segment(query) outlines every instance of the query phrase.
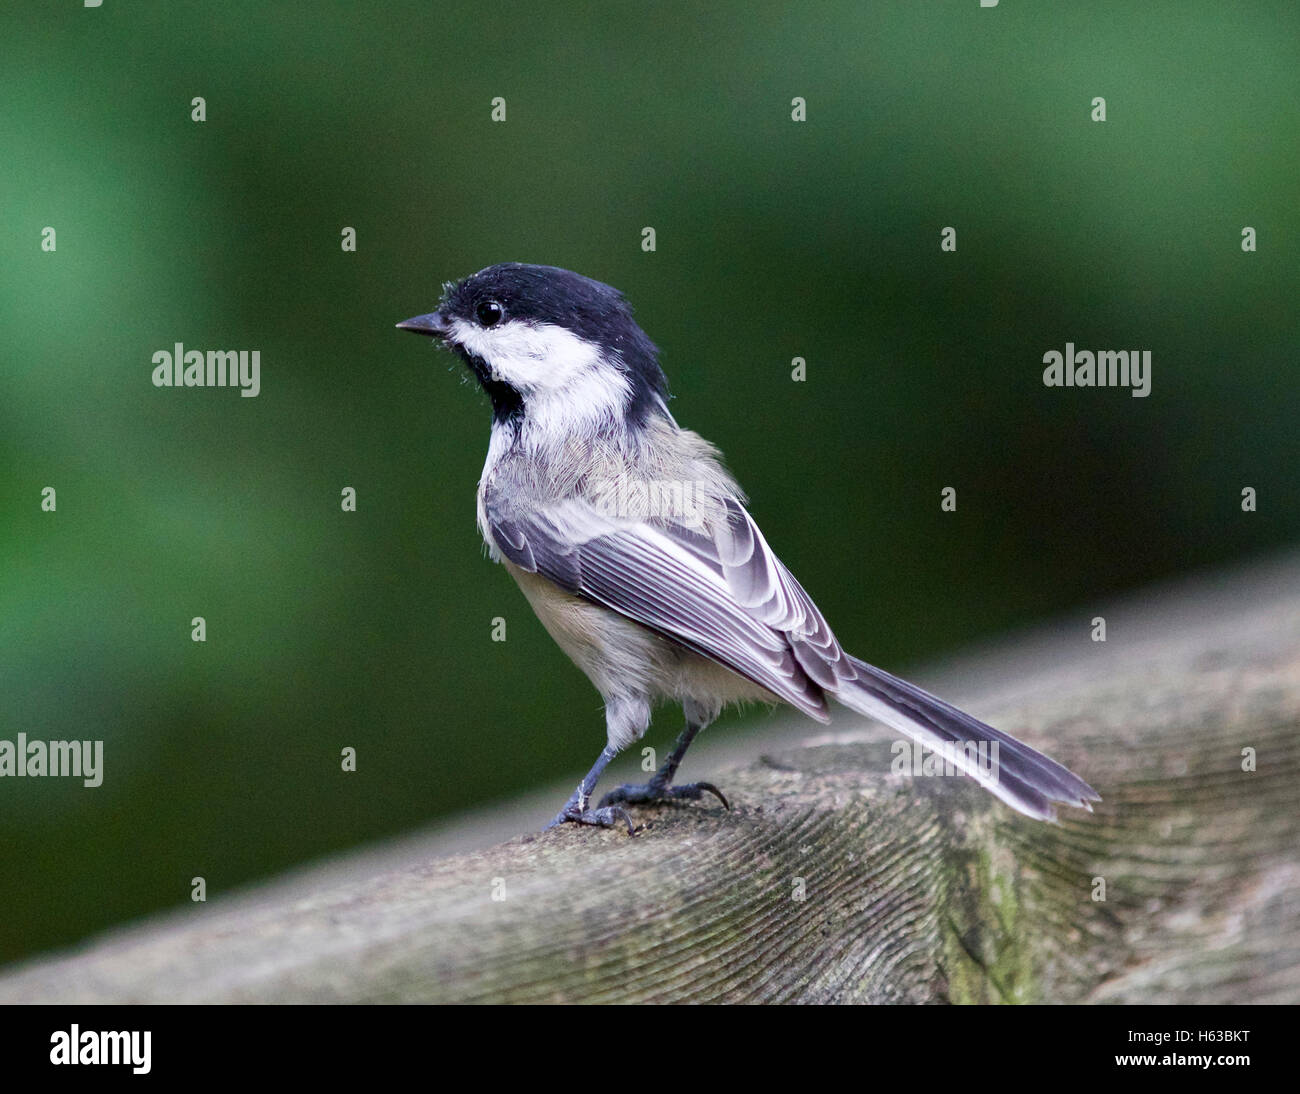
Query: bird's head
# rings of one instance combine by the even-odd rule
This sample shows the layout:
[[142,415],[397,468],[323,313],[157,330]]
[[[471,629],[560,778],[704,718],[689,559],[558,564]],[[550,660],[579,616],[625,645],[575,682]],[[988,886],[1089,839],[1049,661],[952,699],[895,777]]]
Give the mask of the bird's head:
[[448,283],[437,311],[398,323],[397,328],[437,338],[464,359],[490,397],[498,423],[543,415],[555,421],[590,424],[608,417],[628,419],[639,424],[649,413],[665,412],[666,380],[657,362],[657,350],[632,317],[631,309],[620,292],[604,284],[560,268],[514,263],[493,265],[457,283]]

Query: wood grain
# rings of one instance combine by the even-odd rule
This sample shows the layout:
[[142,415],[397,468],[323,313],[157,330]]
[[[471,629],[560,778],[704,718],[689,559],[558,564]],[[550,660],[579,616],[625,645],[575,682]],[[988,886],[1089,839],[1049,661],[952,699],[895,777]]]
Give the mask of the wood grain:
[[[1148,640],[1108,659],[1103,671],[1030,674],[981,715],[1037,744],[1088,779],[1105,798],[1094,814],[1066,810],[1058,826],[1024,819],[961,778],[911,778],[890,774],[889,733],[837,732],[767,754],[716,777],[735,805],[733,812],[698,804],[640,809],[650,826],[637,835],[574,828],[513,839],[488,850],[367,874],[251,904],[218,900],[11,972],[0,980],[0,1001],[937,1002],[1298,1002],[1300,998],[1300,598],[1294,584],[1270,588],[1231,616],[1179,611],[1181,593],[1148,618]],[[1246,748],[1255,749],[1257,771],[1242,770]]]

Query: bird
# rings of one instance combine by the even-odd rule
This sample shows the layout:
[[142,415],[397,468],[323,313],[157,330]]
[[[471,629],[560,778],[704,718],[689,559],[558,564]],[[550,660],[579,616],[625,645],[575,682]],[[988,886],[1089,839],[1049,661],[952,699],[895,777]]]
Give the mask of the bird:
[[[398,323],[396,328],[434,339],[461,360],[489,398],[492,416],[487,454],[477,491],[477,523],[489,555],[510,573],[547,632],[597,689],[604,701],[606,747],[547,828],[569,824],[636,829],[625,807],[714,796],[729,810],[724,793],[709,782],[679,783],[674,780],[691,741],[729,706],[754,701],[787,705],[820,722],[829,722],[829,699],[885,724],[938,752],[1012,808],[1032,818],[1056,820],[1056,802],[1086,809],[1101,798],[1083,779],[1049,757],[920,688],[847,653],[810,596],[772,550],[747,508],[747,498],[711,443],[675,421],[657,347],[639,326],[623,293],[608,285],[559,267],[505,261],[445,285],[436,310]],[[595,786],[614,755],[646,734],[654,708],[665,701],[681,705],[686,722],[673,750],[646,783],[618,786],[592,805]]]

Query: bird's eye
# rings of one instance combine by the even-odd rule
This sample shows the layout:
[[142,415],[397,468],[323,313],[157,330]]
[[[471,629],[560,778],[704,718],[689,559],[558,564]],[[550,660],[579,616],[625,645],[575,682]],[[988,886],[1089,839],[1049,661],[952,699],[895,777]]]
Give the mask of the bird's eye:
[[484,327],[490,327],[500,322],[504,315],[504,310],[501,304],[494,300],[484,300],[477,305],[476,314],[480,324]]

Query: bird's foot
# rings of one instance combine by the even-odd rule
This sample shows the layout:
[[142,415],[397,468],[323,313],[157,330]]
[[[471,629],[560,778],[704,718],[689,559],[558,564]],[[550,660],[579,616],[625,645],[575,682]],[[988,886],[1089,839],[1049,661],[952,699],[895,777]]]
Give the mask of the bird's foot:
[[596,809],[585,808],[585,803],[571,802],[546,826],[547,830],[568,823],[610,828],[625,824],[629,835],[634,835],[635,829],[625,810],[617,807],[606,807],[603,801]]
[[657,776],[645,784],[624,784],[606,793],[598,805],[602,809],[615,807],[617,803],[638,804],[676,800],[700,800],[706,791],[717,797],[726,810],[730,810],[729,802],[717,787],[707,782],[673,785],[665,778]]

